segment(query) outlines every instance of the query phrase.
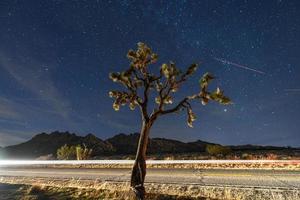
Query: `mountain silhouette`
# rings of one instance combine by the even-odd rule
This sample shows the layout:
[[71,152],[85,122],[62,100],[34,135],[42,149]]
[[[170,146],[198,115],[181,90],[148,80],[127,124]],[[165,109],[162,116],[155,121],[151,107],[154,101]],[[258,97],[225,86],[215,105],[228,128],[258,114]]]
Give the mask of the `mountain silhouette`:
[[[66,144],[69,145],[84,145],[93,150],[92,157],[119,155],[134,155],[136,151],[139,137],[139,133],[126,134],[122,133],[114,136],[106,140],[103,140],[92,134],[89,134],[85,136],[79,136],[73,133],[56,131],[51,133],[42,133],[35,135],[32,139],[20,144],[0,148],[2,158],[17,159],[34,159],[43,156],[52,154],[55,158],[57,149]],[[192,142],[184,142],[176,140],[163,138],[149,138],[147,152],[150,154],[168,154],[205,152],[207,145],[215,145],[215,144],[199,140]],[[228,146],[235,151],[251,150],[255,151],[262,150],[274,150],[289,149],[291,148],[267,146],[247,145],[241,145],[237,146]]]

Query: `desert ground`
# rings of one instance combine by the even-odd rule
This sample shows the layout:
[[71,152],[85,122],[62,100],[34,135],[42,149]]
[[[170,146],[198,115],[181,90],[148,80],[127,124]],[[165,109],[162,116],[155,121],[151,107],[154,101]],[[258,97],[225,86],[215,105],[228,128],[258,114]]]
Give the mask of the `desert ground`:
[[[149,165],[148,172],[145,185],[148,193],[147,199],[184,199],[231,200],[235,199],[240,200],[262,200],[266,199],[277,200],[296,200],[300,199],[300,177],[299,162],[293,161],[281,161],[262,163],[253,162],[248,164],[243,162],[239,164],[224,163],[219,166],[215,163],[178,164],[174,165],[162,164],[155,164]],[[132,197],[129,192],[130,165],[126,164],[115,165],[87,164],[64,165],[26,166],[0,166],[0,176],[1,190],[1,199],[19,199],[20,195],[24,199],[131,199]]]

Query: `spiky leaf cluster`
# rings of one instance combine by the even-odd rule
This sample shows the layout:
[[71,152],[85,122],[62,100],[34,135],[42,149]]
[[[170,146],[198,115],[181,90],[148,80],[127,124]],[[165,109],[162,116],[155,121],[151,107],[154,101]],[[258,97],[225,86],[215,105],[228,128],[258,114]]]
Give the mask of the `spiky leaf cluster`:
[[199,95],[201,99],[202,104],[205,105],[210,101],[208,100],[212,100],[224,105],[227,105],[231,103],[231,100],[227,97],[224,95],[223,91],[221,91],[219,87],[213,92],[209,92],[208,90],[208,86],[209,84],[215,77],[208,73],[205,73],[200,80],[200,85],[201,91]]
[[196,119],[196,116],[193,112],[191,108],[187,108],[187,115],[188,117],[187,122],[188,126],[192,128],[193,127],[193,123]]
[[[226,105],[230,103],[230,99],[224,95],[222,91],[218,88],[212,92],[208,91],[209,84],[215,77],[208,73],[205,73],[200,80],[200,88],[199,92],[193,95],[185,97],[174,106],[170,108],[171,104],[174,104],[173,93],[177,92],[185,81],[196,72],[198,65],[196,64],[191,64],[187,69],[183,71],[178,68],[174,62],[165,63],[160,66],[159,75],[152,74],[149,69],[149,65],[155,63],[158,57],[146,44],[140,42],[138,45],[137,50],[129,50],[127,56],[130,61],[130,67],[123,72],[113,73],[110,74],[110,78],[115,82],[122,84],[127,90],[125,91],[111,91],[109,96],[115,99],[113,106],[114,110],[119,110],[121,105],[128,105],[132,110],[137,106],[141,109],[143,118],[152,121],[156,120],[159,116],[183,110],[187,110],[187,124],[191,127],[197,116],[193,113],[190,101],[199,99],[204,106],[211,100]],[[148,106],[149,102],[150,94],[149,96],[150,91],[156,91],[156,96],[153,100],[158,106],[148,115]]]
[[136,94],[132,93],[123,92],[117,91],[110,91],[109,94],[110,97],[115,99],[114,104],[113,102],[113,107],[115,111],[118,111],[120,108],[120,106],[126,106],[124,105],[128,104],[131,110],[134,110],[136,106],[137,104],[138,106],[138,96]]
[[128,59],[131,61],[130,66],[145,73],[146,71],[145,66],[146,68],[149,64],[154,63],[156,62],[158,57],[157,54],[153,53],[151,49],[145,44],[141,42],[140,42],[136,45],[138,45],[138,49],[136,51],[132,50],[129,50],[129,52],[127,54]]

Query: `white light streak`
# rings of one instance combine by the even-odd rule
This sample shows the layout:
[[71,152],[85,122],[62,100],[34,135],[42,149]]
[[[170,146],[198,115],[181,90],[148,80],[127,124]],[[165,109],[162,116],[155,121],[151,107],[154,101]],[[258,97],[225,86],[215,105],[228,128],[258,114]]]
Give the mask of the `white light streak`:
[[[120,165],[125,164],[132,165],[134,162],[134,160],[79,160],[81,161],[75,160],[0,160],[0,167],[3,166],[8,166],[41,165],[97,165],[114,164],[118,164]],[[159,165],[168,164],[241,164],[250,163],[265,164],[269,163],[284,164],[300,164],[300,160],[147,160],[146,163],[149,164],[155,164]]]

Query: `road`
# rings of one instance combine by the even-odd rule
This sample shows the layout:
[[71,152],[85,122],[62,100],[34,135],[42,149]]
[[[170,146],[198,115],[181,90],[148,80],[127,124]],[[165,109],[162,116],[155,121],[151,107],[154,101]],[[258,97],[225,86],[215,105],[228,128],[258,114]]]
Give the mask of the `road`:
[[[300,189],[300,171],[276,170],[230,169],[204,169],[200,170],[192,169],[148,169],[147,171],[146,182],[151,183],[159,183],[182,184],[190,185],[227,186],[245,187],[268,188]],[[96,179],[104,181],[122,182],[130,180],[130,169],[106,169],[62,168],[28,168],[28,166],[25,168],[14,168],[1,166],[0,169],[0,178],[4,176],[23,177],[31,177],[61,179],[71,179],[71,178],[87,180],[94,180]]]

